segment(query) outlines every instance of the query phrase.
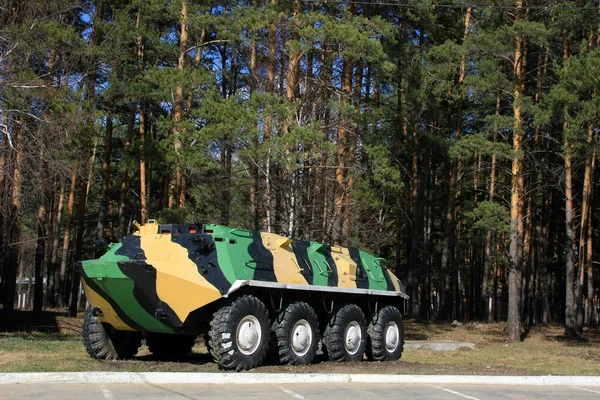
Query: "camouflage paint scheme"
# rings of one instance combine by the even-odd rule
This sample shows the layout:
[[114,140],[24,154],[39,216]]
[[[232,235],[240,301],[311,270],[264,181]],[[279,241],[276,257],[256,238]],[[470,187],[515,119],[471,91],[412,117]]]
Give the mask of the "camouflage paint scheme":
[[401,283],[383,264],[383,260],[358,249],[327,245],[311,241],[296,240],[270,233],[258,232],[211,224],[201,226],[193,224],[169,225],[150,222],[133,235],[125,237],[121,243],[109,245],[108,252],[98,259],[81,262],[82,281],[89,303],[101,310],[100,320],[120,330],[171,333],[183,332],[191,323],[190,314],[228,295],[245,284],[277,283],[316,292],[340,287],[344,292],[365,295],[373,293],[397,296],[399,302],[408,298]]

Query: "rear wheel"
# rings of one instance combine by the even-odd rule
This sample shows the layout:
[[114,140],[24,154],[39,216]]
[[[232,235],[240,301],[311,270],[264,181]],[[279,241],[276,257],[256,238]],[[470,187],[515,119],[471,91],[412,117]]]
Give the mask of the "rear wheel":
[[122,331],[114,329],[111,325],[101,323],[98,319],[96,315],[98,308],[90,307],[86,310],[82,327],[82,336],[84,345],[89,355],[97,359],[131,359],[136,355],[141,344],[142,336],[141,332]]
[[392,361],[400,359],[403,351],[404,339],[404,331],[402,315],[398,308],[394,306],[388,305],[379,310],[375,315],[368,328],[369,340],[369,347],[368,351],[369,359],[377,361]]
[[289,305],[282,311],[277,316],[272,325],[272,330],[275,336],[276,342],[276,350],[279,363],[295,365],[310,364],[316,355],[319,336],[317,315],[311,306],[304,302],[296,302]]
[[144,335],[147,346],[152,354],[161,359],[180,359],[185,357],[191,352],[196,340],[196,335],[181,335],[157,333],[147,333]]
[[331,317],[326,327],[323,340],[330,360],[339,362],[344,361],[357,361],[361,360],[365,351],[367,339],[367,333],[366,320],[363,311],[356,304],[348,304],[339,308]]
[[213,314],[209,334],[210,338],[209,343],[210,352],[219,367],[226,370],[240,370],[254,368],[260,366],[266,357],[270,332],[268,312],[264,304],[256,297],[248,295],[239,298],[221,308]]

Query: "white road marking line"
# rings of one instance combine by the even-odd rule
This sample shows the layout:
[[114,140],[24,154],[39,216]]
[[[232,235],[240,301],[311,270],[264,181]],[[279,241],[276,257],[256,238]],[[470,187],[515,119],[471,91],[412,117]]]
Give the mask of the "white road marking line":
[[592,389],[587,389],[579,387],[572,386],[572,388],[578,389],[581,390],[590,392],[598,394],[600,394],[600,391],[590,390]]
[[115,398],[108,388],[107,388],[103,385],[99,385],[102,392],[106,400],[115,400]]
[[290,390],[283,388],[285,387],[279,386],[278,387],[278,388],[287,394],[288,394],[299,400],[305,400],[307,399],[303,396]]
[[463,394],[459,392],[455,391],[445,388],[439,386],[435,386],[431,385],[434,387],[452,394],[468,399],[473,400],[480,400],[480,399]]

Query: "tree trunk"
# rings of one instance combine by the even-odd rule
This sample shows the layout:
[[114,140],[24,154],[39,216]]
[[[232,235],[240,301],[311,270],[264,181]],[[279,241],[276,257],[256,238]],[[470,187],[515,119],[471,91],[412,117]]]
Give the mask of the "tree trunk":
[[[431,310],[431,261],[432,250],[433,202],[433,198],[432,181],[434,181],[434,173],[428,173],[426,176],[426,194],[424,197],[426,200],[425,204],[423,238],[423,273],[421,299],[421,304],[420,317],[424,319],[429,319],[432,317]],[[427,151],[427,171],[436,171],[436,166],[432,154],[433,150]]]
[[66,280],[67,266],[69,259],[69,247],[71,234],[71,230],[74,208],[76,187],[77,183],[78,167],[78,163],[75,163],[73,167],[67,210],[67,216],[62,249],[58,291],[58,303],[59,307],[64,307],[66,304]]
[[21,171],[23,151],[22,138],[13,131],[13,135],[12,140],[15,147],[15,152],[13,161],[12,182],[12,190],[10,200],[10,207],[8,215],[8,256],[3,279],[5,281],[3,297],[3,317],[7,322],[14,309],[14,302],[16,286],[17,270],[19,265],[19,261],[21,233],[21,197],[22,175]]
[[93,167],[95,162],[98,140],[96,138],[93,149],[91,158],[89,160],[86,167],[87,177],[86,181],[81,181],[79,193],[79,200],[77,212],[77,231],[75,243],[75,249],[72,267],[71,296],[69,304],[69,315],[72,317],[77,317],[79,295],[81,286],[79,269],[75,264],[81,260],[83,252],[83,241],[85,230],[85,217],[87,206],[87,200],[93,172]]
[[[250,181],[249,193],[251,224],[252,230],[257,231],[259,230],[258,190],[259,171],[258,164],[258,150],[259,144],[258,133],[252,137],[252,153],[249,161]],[[256,40],[253,38],[250,47],[250,54],[249,71],[250,75],[249,84],[250,96],[252,96],[256,90],[258,81],[257,71]]]
[[[346,163],[348,156],[348,121],[340,119],[337,134],[337,141],[335,179],[336,185],[334,205],[335,209],[335,216],[333,230],[333,241],[337,244],[345,244],[347,238],[343,237],[342,227],[344,212],[344,205],[347,192],[346,181]],[[353,61],[347,58],[344,61],[342,72],[342,110],[348,103],[348,98],[351,93],[352,85]]]
[[[480,305],[483,305],[484,300],[489,293],[488,286],[491,262],[492,258],[492,252],[493,240],[492,231],[488,230],[486,234],[485,254],[483,271],[481,285],[481,292],[482,296],[479,300]],[[497,155],[494,151],[492,155],[490,177],[489,201],[493,202],[495,198],[496,175],[497,159]],[[496,111],[495,113],[496,117],[500,117],[501,101],[501,90],[497,89],[496,106]],[[493,141],[496,144],[498,133],[498,127],[494,126]],[[483,319],[483,312],[481,316]]]
[[[125,235],[126,231],[125,227],[126,223],[126,219],[125,216],[129,176],[128,163],[126,162],[122,172],[120,188],[119,209],[119,223],[116,236],[116,240],[120,240]],[[129,118],[126,137],[124,143],[125,160],[130,160],[132,153],[132,141],[135,124],[135,119],[138,108],[137,101],[131,103],[129,113]],[[141,74],[143,71],[143,42],[140,30],[141,8],[138,9],[135,28],[137,33],[136,38],[137,74]],[[146,223],[142,219],[141,223]]]
[[221,206],[221,214],[220,223],[223,225],[229,225],[230,216],[231,194],[231,177],[232,155],[231,147],[228,136],[225,134],[221,148],[221,158],[220,162],[221,172],[221,189],[222,193]]
[[104,236],[107,208],[108,210],[108,189],[110,178],[110,163],[112,147],[113,121],[112,112],[108,111],[106,119],[104,151],[104,156],[102,166],[102,181],[99,201],[100,203],[96,232],[96,239],[101,240]]
[[[589,228],[592,222],[592,215],[591,198],[593,182],[593,172],[595,155],[594,143],[594,122],[588,123],[588,148],[594,149],[586,158],[583,187],[583,198],[581,210],[580,236],[579,243],[579,281],[577,287],[577,293],[576,300],[581,306],[583,303],[583,292],[585,273],[590,267],[587,261],[589,257],[587,253],[587,247],[590,240],[587,233],[592,232]],[[577,319],[577,327],[579,332],[581,332],[584,324],[584,312],[583,307],[579,307]],[[592,303],[588,303],[588,309],[592,308]]]
[[[80,273],[76,263],[81,260],[83,249],[83,241],[85,226],[85,216],[87,197],[87,182],[80,181],[79,200],[76,218],[77,218],[77,230],[75,242],[75,250],[72,267],[71,292],[69,304],[69,316],[73,317],[77,316],[79,292],[80,292]],[[91,168],[93,164],[89,163],[87,168]]]
[[[543,208],[540,241],[541,264],[540,269],[540,320],[542,324],[548,324],[549,320],[549,314],[550,306],[549,302],[550,294],[549,278],[550,274],[550,265],[552,256],[549,251],[550,237],[550,212],[552,208],[552,196],[549,189],[545,188],[542,200]],[[545,174],[541,175],[543,179]]]
[[7,171],[5,171],[9,147],[8,144],[8,113],[4,111],[2,125],[0,131],[0,202],[4,197],[6,182]]
[[[9,157],[8,134],[8,113],[4,111],[0,132],[0,248],[4,249],[8,249],[8,245],[9,235],[7,214],[8,209],[6,196],[8,191],[6,187],[6,177],[9,173],[6,169]],[[6,282],[4,274],[5,274],[5,265],[8,259],[7,256],[7,251],[0,255],[0,302],[2,302],[4,298],[4,287]]]
[[48,263],[47,282],[47,293],[46,297],[48,306],[52,308],[56,307],[56,297],[57,292],[56,281],[56,273],[58,265],[58,253],[60,234],[60,229],[64,197],[65,184],[64,180],[61,180],[58,198],[56,205],[55,214],[51,216],[51,230],[52,246],[50,252],[50,259]]
[[[288,63],[288,66],[286,74],[286,102],[291,102],[295,99],[298,82],[299,81],[298,77],[300,62],[302,55],[299,49],[295,49],[290,52]],[[291,28],[291,37],[293,41],[300,41],[299,31],[298,33],[299,26],[298,22],[294,20],[294,24]],[[294,9],[292,17],[293,18],[297,17],[300,13],[300,4],[298,1],[294,1]],[[291,128],[288,122],[288,130]]]
[[[510,257],[508,276],[509,297],[508,316],[508,342],[517,342],[521,341],[520,322],[520,290],[523,244],[522,204],[523,182],[522,162],[519,154],[522,150],[523,135],[522,122],[522,76],[523,70],[521,66],[523,55],[523,39],[518,34],[515,38],[515,50],[513,76],[513,111],[514,115],[513,134],[513,151],[518,154],[513,157],[511,171],[512,175],[511,184],[511,227],[509,253]],[[516,23],[521,19],[523,0],[517,0]]]
[[574,293],[575,275],[574,248],[575,240],[575,230],[573,226],[574,213],[573,206],[573,192],[571,151],[570,144],[565,136],[565,154],[564,158],[565,178],[565,220],[566,228],[565,251],[566,273],[566,278],[565,282],[566,286],[565,311],[565,335],[568,337],[577,337],[576,310],[577,306]]
[[[184,88],[182,84],[176,87],[172,114],[174,126],[172,131],[174,144],[175,160],[175,170],[169,202],[169,208],[175,207],[182,208],[185,206],[185,185],[182,181],[186,178],[183,174],[181,147],[181,137],[185,134],[185,130],[181,126],[183,116]],[[182,0],[181,5],[181,10],[179,22],[180,26],[179,45],[179,52],[177,70],[184,71],[189,36],[187,27],[188,19],[187,0]]]
[[[453,232],[455,221],[455,202],[458,166],[459,161],[452,161],[449,183],[449,185],[446,214],[446,219],[444,239],[442,247],[441,269],[442,273],[444,286],[440,293],[440,317],[443,319],[451,319],[451,298],[449,266],[451,239]],[[463,117],[462,113],[463,103],[463,97],[462,88],[466,74],[466,52],[462,52],[458,83],[458,96],[456,106],[457,117],[456,124],[456,134],[455,139],[458,140],[462,135],[462,125]],[[470,31],[470,23],[472,8],[468,7],[466,11],[465,20],[465,28],[463,36],[463,43],[467,38]]]
[[[347,178],[346,189],[346,195],[344,201],[344,213],[342,225],[342,232],[345,243],[348,246],[351,235],[352,225],[353,209],[352,194],[354,186],[354,178],[352,172],[356,159],[357,147],[359,143],[358,137],[360,133],[355,130],[348,138]],[[356,82],[353,96],[355,108],[360,110],[361,106],[362,87],[363,77],[363,70],[364,66],[362,61],[357,61],[356,66]]]
[[411,220],[410,229],[411,245],[409,259],[407,284],[410,297],[409,315],[415,317],[419,314],[419,301],[418,290],[420,278],[421,261],[419,255],[421,236],[422,208],[421,209],[422,202],[419,195],[419,156],[420,152],[419,135],[419,127],[415,123],[412,135],[411,174],[410,196]]
[[[116,240],[121,240],[126,232],[126,220],[125,216],[127,200],[128,183],[129,175],[128,162],[125,161],[121,177],[119,202],[118,225],[116,236]],[[137,109],[137,103],[133,103],[130,105],[129,118],[127,132],[124,143],[124,156],[126,160],[131,159],[131,152],[133,133],[135,122],[135,117]]]
[[40,174],[41,180],[40,185],[39,202],[36,226],[37,230],[36,248],[34,272],[35,277],[34,290],[33,311],[37,313],[41,312],[43,307],[43,293],[44,261],[46,250],[46,216],[47,212],[46,201],[46,191],[47,167],[43,160],[44,156],[43,151],[40,151]]
[[[573,199],[573,183],[572,170],[571,149],[568,132],[569,127],[568,118],[568,110],[565,106],[563,127],[564,143],[565,198],[565,223],[566,227],[565,248],[565,270],[566,274],[565,283],[566,284],[565,291],[566,295],[565,300],[565,334],[568,338],[577,336],[577,325],[576,321],[577,305],[575,295],[575,266],[574,253],[575,237]],[[569,56],[569,51],[568,32],[566,28],[563,31],[563,62],[566,62]]]
[[536,211],[533,204],[534,196],[527,196],[527,204],[523,219],[527,221],[527,226],[524,232],[523,248],[524,272],[522,283],[521,297],[522,301],[521,313],[522,319],[526,325],[531,325],[532,313],[532,303],[535,299],[534,283],[535,267],[533,263],[533,254],[534,250],[533,243],[535,243],[535,223]]
[[[336,159],[335,179],[334,204],[335,215],[333,229],[333,240],[335,244],[347,245],[348,238],[344,236],[343,225],[346,199],[348,194],[347,175],[348,158],[356,156],[350,154],[349,127],[350,123],[344,115],[340,115],[339,125],[337,130]],[[354,62],[350,57],[345,57],[343,61],[341,80],[341,110],[344,110],[350,101],[352,93],[352,86]],[[356,12],[356,5],[351,3],[348,7],[350,15],[354,16]]]
[[[269,50],[268,54],[266,91],[269,95],[273,95],[275,86],[275,76],[277,57],[277,24],[275,20],[269,24],[268,33],[268,42]],[[266,161],[263,167],[265,171],[263,185],[262,214],[262,222],[263,230],[267,232],[271,232],[271,181],[270,148],[267,154]],[[265,117],[265,123],[263,137],[263,147],[267,147],[270,140],[273,134],[273,128],[274,120],[273,115],[270,111]],[[276,0],[269,1],[272,5],[276,4]]]
[[[404,110],[404,73],[403,66],[398,58],[396,67],[400,74],[396,78],[397,93],[395,119],[396,123],[396,134],[394,140],[394,150],[396,154],[402,154],[403,148],[405,146],[408,135],[408,122]],[[400,276],[400,272],[403,267],[401,255],[404,247],[405,224],[401,223],[404,217],[404,189],[403,185],[398,185],[395,192],[396,196],[394,203],[394,209],[396,224],[395,235],[396,233],[395,244],[395,256],[396,260],[395,267],[395,273]],[[401,170],[403,166],[398,163],[397,169]]]
[[[587,227],[588,231],[587,238],[586,260],[587,272],[587,298],[588,302],[587,317],[587,324],[588,328],[592,328],[595,325],[593,320],[595,312],[594,295],[593,265],[593,241],[592,216],[592,209],[590,208],[589,222]],[[592,159],[592,166],[594,163],[594,156]],[[593,171],[593,165],[592,168]]]
[[140,223],[143,225],[148,222],[147,194],[146,177],[146,165],[145,146],[146,136],[145,115],[144,110],[141,105],[138,109],[139,115],[139,169],[140,191]]

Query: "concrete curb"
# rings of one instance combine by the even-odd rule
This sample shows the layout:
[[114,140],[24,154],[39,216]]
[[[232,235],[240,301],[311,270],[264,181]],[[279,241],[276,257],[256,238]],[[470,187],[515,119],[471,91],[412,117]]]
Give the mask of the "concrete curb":
[[470,342],[460,342],[445,340],[433,342],[425,341],[405,341],[404,349],[426,349],[436,351],[455,351],[461,348],[475,349],[475,344]]
[[259,384],[320,383],[377,383],[400,384],[456,384],[479,385],[502,385],[565,386],[595,386],[600,387],[600,376],[479,376],[457,375],[398,375],[376,374],[293,374],[284,373],[280,374],[272,373],[188,373],[166,372],[68,372],[66,373],[0,373],[0,385],[13,384],[83,384],[87,383],[98,384],[193,384]]

